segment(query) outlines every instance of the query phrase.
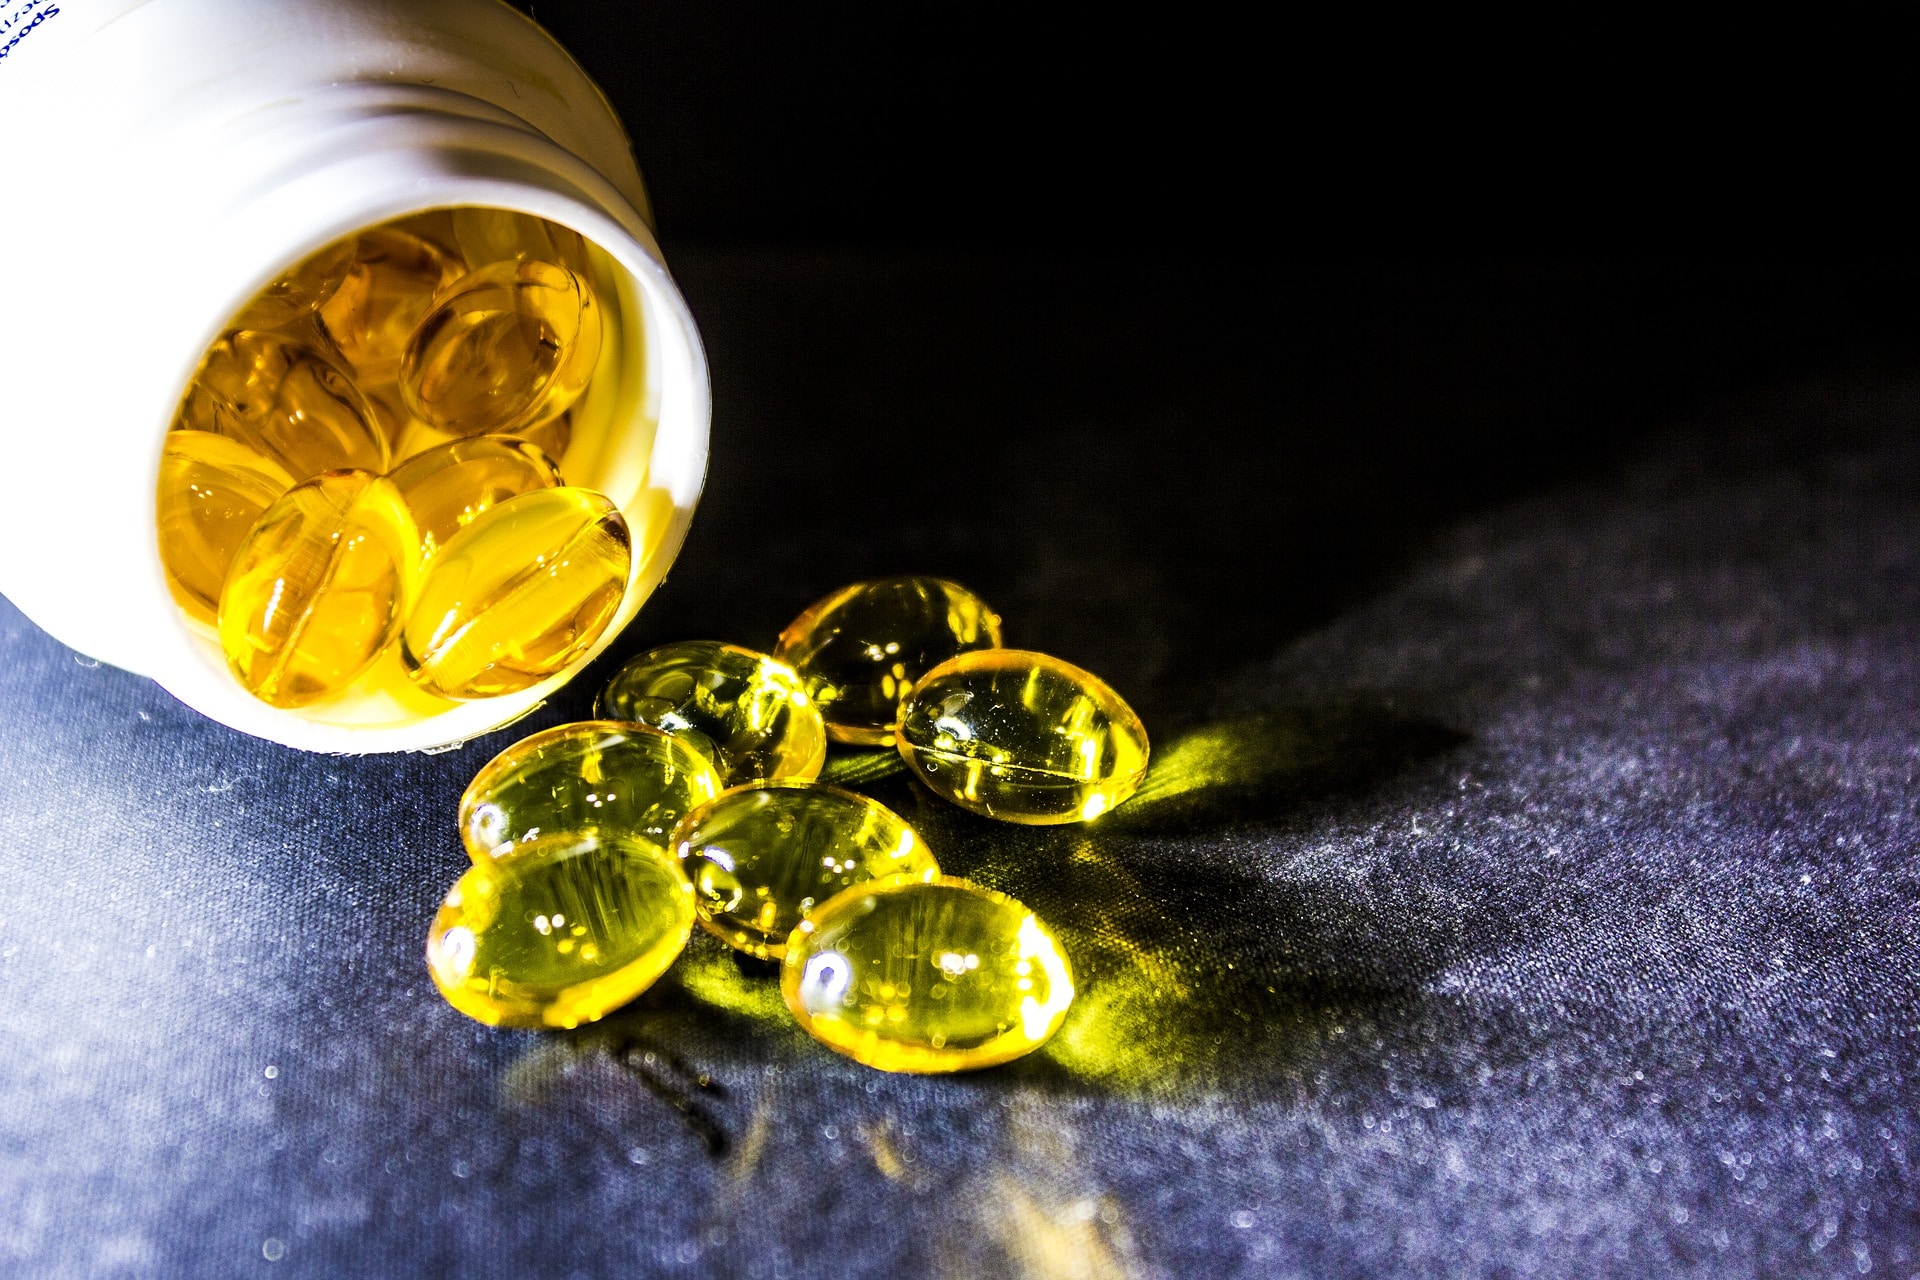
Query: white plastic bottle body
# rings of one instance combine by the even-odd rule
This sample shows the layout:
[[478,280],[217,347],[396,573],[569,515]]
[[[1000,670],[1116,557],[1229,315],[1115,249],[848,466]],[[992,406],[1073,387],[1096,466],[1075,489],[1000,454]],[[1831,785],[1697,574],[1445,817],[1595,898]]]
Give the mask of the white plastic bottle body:
[[306,749],[353,752],[422,749],[467,739],[524,715],[566,680],[566,673],[507,697],[455,704],[387,697],[297,711],[270,707],[240,689],[211,640],[185,623],[166,586],[154,529],[162,441],[199,359],[230,317],[283,269],[313,250],[363,228],[426,210],[479,205],[535,215],[576,230],[606,254],[617,348],[600,366],[617,385],[598,388],[609,424],[602,446],[570,480],[608,493],[635,527],[634,575],[604,647],[657,585],[681,543],[704,478],[710,401],[700,338],[648,227],[646,198],[618,117],[586,75],[544,31],[499,0],[0,0],[0,241],[8,264],[0,290],[0,440],[10,497],[0,505],[0,591],[41,627],[79,652],[152,678],[195,709],[248,733]]

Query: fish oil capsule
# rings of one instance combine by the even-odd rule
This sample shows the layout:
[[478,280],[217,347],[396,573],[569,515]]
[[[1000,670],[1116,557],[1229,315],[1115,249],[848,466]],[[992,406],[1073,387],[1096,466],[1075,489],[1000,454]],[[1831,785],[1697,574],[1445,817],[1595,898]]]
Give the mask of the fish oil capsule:
[[521,494],[562,484],[558,468],[542,450],[515,437],[483,436],[450,442],[417,454],[391,472],[388,477],[406,501],[419,531],[423,557],[431,558],[457,533],[485,511]]
[[805,610],[781,635],[774,656],[794,667],[809,682],[833,740],[871,746],[892,745],[903,700],[925,671],[963,652],[1000,647],[1000,619],[980,597],[958,584],[934,577],[908,576],[857,583],[826,596]]
[[729,785],[762,779],[810,780],[817,777],[826,759],[825,725],[796,672],[784,664],[745,648],[712,641],[688,641],[657,647],[625,663],[597,698],[596,711],[602,718],[646,723],[678,736],[706,755]]
[[351,260],[342,280],[317,311],[320,328],[371,395],[396,381],[409,338],[433,303],[434,295],[463,272],[462,263],[430,240],[395,225],[365,230],[351,241]]
[[239,330],[226,335],[210,347],[183,401],[177,428],[218,432],[238,440],[273,461],[298,481],[325,471],[354,468],[382,473],[389,465],[389,450],[373,407],[350,378],[317,349],[285,336],[257,330]]
[[168,585],[178,603],[192,618],[211,624],[216,618],[221,588],[241,544],[267,508],[294,485],[284,469],[237,440],[213,432],[184,430],[168,432],[161,465],[157,501],[159,545]]
[[792,933],[782,965],[782,995],[801,1025],[828,1046],[864,1064],[888,1071],[926,1073],[964,1070],[1000,1064],[1034,1050],[1057,1030],[1075,994],[1069,961],[1049,929],[1018,901],[954,877],[941,877],[929,882],[900,878],[850,888],[819,907]]
[[307,257],[277,278],[249,303],[233,327],[245,329],[272,329],[290,326],[311,316],[334,293],[345,278],[353,260],[353,241],[349,239],[336,242]]
[[426,567],[416,602],[402,632],[402,657],[412,681],[429,692],[458,701],[494,696],[526,688],[562,670],[593,647],[618,610],[631,566],[630,536],[625,521],[609,499],[591,490],[559,486],[525,493],[485,510],[453,536]]
[[577,271],[583,270],[588,260],[584,239],[577,232],[540,218],[508,210],[464,206],[450,211],[450,224],[454,245],[466,262],[484,264],[525,259],[536,259],[559,263]]
[[545,421],[568,408],[585,387],[600,353],[601,311],[585,278],[557,263],[524,259],[498,262],[469,273],[447,288],[420,322],[406,349],[399,384],[408,411],[429,425],[461,435],[513,431]]
[[969,653],[930,670],[911,693],[901,723],[898,748],[904,759],[932,790],[966,809],[1001,820],[1038,825],[1090,820],[1120,804],[1137,790],[1147,770],[1149,746],[1145,729],[1130,707],[1098,677],[1048,655],[1014,649]]
[[735,948],[764,959],[780,959],[793,930],[815,905],[858,883],[901,876],[929,882],[940,873],[932,852],[905,821],[877,801],[839,788],[798,782],[765,783],[731,789],[689,813],[678,826],[670,845],[695,888],[695,908],[703,926]]
[[231,671],[251,693],[274,706],[293,707],[309,704],[345,689],[391,643],[402,617],[419,550],[411,518],[398,492],[385,480],[362,470],[326,472],[289,490],[265,511],[236,554],[220,595],[218,625],[220,643]]
[[601,1018],[648,988],[685,948],[693,920],[691,888],[676,863],[657,847],[637,838],[567,832],[538,837],[518,848],[510,859],[474,864],[454,885],[432,923],[427,940],[427,961],[435,984],[455,1009],[485,1024],[514,1027],[572,1027]]
[[681,818],[719,793],[722,786],[710,763],[687,744],[648,726],[589,720],[562,725],[532,735],[506,748],[478,772],[463,795],[458,813],[463,842],[474,861],[503,857],[528,840],[559,832],[599,832],[613,837],[642,839],[665,850]]

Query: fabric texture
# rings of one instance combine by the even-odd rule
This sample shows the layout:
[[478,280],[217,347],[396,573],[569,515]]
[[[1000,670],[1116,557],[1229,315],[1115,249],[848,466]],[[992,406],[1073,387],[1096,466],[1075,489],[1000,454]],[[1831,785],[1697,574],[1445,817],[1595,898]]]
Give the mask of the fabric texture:
[[[1915,1069],[1920,889],[1919,381],[1852,366],[1824,375],[1752,374],[1684,342],[1636,367],[1714,365],[1710,381],[1651,376],[1609,401],[1531,374],[1518,404],[1485,411],[1484,388],[1512,386],[1494,353],[1592,319],[1578,295],[1547,317],[1502,291],[1394,312],[1392,358],[1445,370],[1362,410],[1373,347],[1313,394],[1274,389],[1272,355],[1184,274],[709,254],[680,263],[717,369],[710,493],[672,580],[605,661],[517,728],[438,756],[313,757],[252,741],[189,712],[149,682],[72,654],[0,604],[0,1275],[41,1277],[404,1276],[1920,1276]],[[761,647],[814,596],[861,575],[915,571],[953,575],[1001,609],[1009,638],[1099,671],[1141,711],[1154,740],[1154,771],[1136,800],[1094,824],[1030,830],[972,818],[897,774],[861,784],[916,825],[948,869],[1018,896],[1058,929],[1082,983],[1070,1020],[1045,1051],[1005,1067],[950,1078],[883,1075],[836,1056],[795,1028],[769,974],[701,934],[663,982],[606,1022],[565,1035],[490,1031],[444,1005],[423,966],[426,924],[463,865],[453,810],[472,772],[521,733],[581,716],[619,660],[661,640],[710,636]]]

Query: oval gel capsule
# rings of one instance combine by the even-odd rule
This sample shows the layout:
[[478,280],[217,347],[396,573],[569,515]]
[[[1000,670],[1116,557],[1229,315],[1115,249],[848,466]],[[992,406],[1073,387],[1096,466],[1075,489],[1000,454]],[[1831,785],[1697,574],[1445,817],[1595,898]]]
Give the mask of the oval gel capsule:
[[585,278],[561,265],[535,259],[514,259],[481,267],[450,285],[421,320],[406,349],[399,384],[409,412],[428,425],[460,435],[513,431],[545,421],[566,410],[583,390],[600,355],[601,311]]
[[545,452],[523,440],[507,436],[482,436],[450,442],[414,455],[387,476],[406,501],[419,530],[423,556],[429,559],[482,513],[524,493],[561,485],[559,470]]
[[178,428],[216,432],[238,440],[276,463],[298,482],[332,469],[355,469],[384,472],[389,464],[389,447],[373,406],[350,377],[316,349],[282,335],[254,330],[239,330],[223,337],[209,349],[182,403],[177,423]]
[[209,624],[215,620],[222,586],[238,550],[263,513],[294,484],[282,468],[239,441],[210,431],[178,430],[167,434],[161,466],[157,502],[159,543],[163,567],[175,599],[191,617]]
[[689,811],[719,794],[722,786],[709,761],[685,743],[648,726],[602,721],[564,724],[529,736],[502,751],[478,772],[463,794],[459,809],[460,831],[470,856],[477,861],[506,856],[519,844],[554,832],[599,832],[642,839],[666,849],[676,826]]
[[1137,791],[1148,767],[1149,743],[1143,724],[1126,703],[1100,679],[1055,657],[1027,651],[997,650],[966,654],[930,670],[910,694],[900,727],[898,749],[905,761],[933,791],[963,807],[986,816],[1023,824],[1051,824],[1091,820],[1117,806]]
[[559,487],[525,493],[485,510],[449,540],[428,565],[402,635],[402,657],[411,680],[431,694],[458,700],[492,697],[526,688],[558,673],[587,653],[612,621],[626,588],[632,560],[628,525],[608,498],[587,489]]
[[857,583],[826,596],[805,610],[781,635],[774,655],[799,671],[817,700],[831,736],[837,741],[872,746],[892,745],[905,696],[927,670],[963,652],[1000,647],[1000,619],[980,597],[960,585],[940,578],[908,576]]
[[1057,1031],[1075,994],[1069,961],[1049,929],[1018,901],[955,878],[944,877],[928,882],[902,878],[850,888],[821,906],[792,933],[782,965],[781,994],[803,1027],[828,1046],[864,1064],[884,1070],[921,1073],[957,1071],[995,1065],[1033,1051]]
[[398,631],[419,552],[411,518],[397,491],[386,480],[364,471],[327,472],[289,490],[265,511],[236,554],[221,593],[218,616],[219,639],[230,670],[252,694],[281,708],[308,705],[346,689],[378,656]]
[[695,887],[695,906],[703,926],[735,948],[761,958],[780,959],[792,931],[812,908],[855,884],[899,875],[929,881],[940,873],[933,854],[905,820],[874,800],[839,788],[803,783],[767,783],[732,789],[692,811],[681,822],[670,845]]
[[407,344],[441,288],[462,274],[463,264],[436,244],[399,227],[388,226],[364,231],[351,241],[351,259],[342,280],[316,312],[321,330],[371,395],[381,395],[396,382]]
[[687,741],[708,756],[729,785],[764,779],[810,780],[818,776],[826,757],[826,733],[820,714],[793,668],[751,650],[715,641],[687,641],[660,646],[638,656],[623,665],[599,696],[595,709],[602,718],[650,724]]
[[430,926],[426,955],[434,982],[453,1008],[485,1024],[518,1027],[571,1027],[599,1019],[645,990],[673,963],[689,939],[693,917],[691,887],[672,858],[644,840],[599,834],[563,833],[541,837],[518,848],[510,859],[476,864],[458,879]]

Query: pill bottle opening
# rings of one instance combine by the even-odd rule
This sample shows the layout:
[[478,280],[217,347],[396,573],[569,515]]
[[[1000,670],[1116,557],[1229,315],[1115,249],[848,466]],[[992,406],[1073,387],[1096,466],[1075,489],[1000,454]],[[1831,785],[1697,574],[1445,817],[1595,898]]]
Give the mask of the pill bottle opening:
[[[349,751],[416,750],[457,744],[529,713],[612,640],[658,584],[678,550],[704,475],[707,407],[704,365],[690,318],[654,254],[620,225],[562,208],[539,212],[463,203],[406,213],[336,237],[287,264],[225,321],[181,394],[157,464],[154,551],[186,643],[198,658],[190,675],[165,682],[184,701],[243,731],[308,749]],[[234,659],[233,630],[223,631],[219,555],[230,555],[273,485],[202,517],[189,554],[181,551],[180,482],[224,471],[182,471],[177,451],[207,442],[219,461],[260,454],[270,461],[262,470],[297,485],[342,467],[390,477],[410,459],[481,435],[527,441],[552,458],[563,486],[604,496],[624,523],[628,549],[625,582],[605,592],[591,632],[578,631],[560,666],[517,672],[518,687],[446,697],[408,661],[398,627],[370,662],[326,692],[285,706],[247,686]],[[599,350],[568,365],[562,349],[546,400],[507,422],[443,416],[424,397],[418,342],[398,373],[394,334],[405,340],[482,272],[510,280],[560,281],[589,301]],[[544,353],[586,331],[583,324],[491,345],[485,354]],[[407,597],[435,564],[430,540]],[[454,357],[452,384],[478,366]],[[427,299],[400,297],[404,289],[429,286]],[[380,439],[361,440],[362,418]],[[381,258],[369,275],[363,259]]]

